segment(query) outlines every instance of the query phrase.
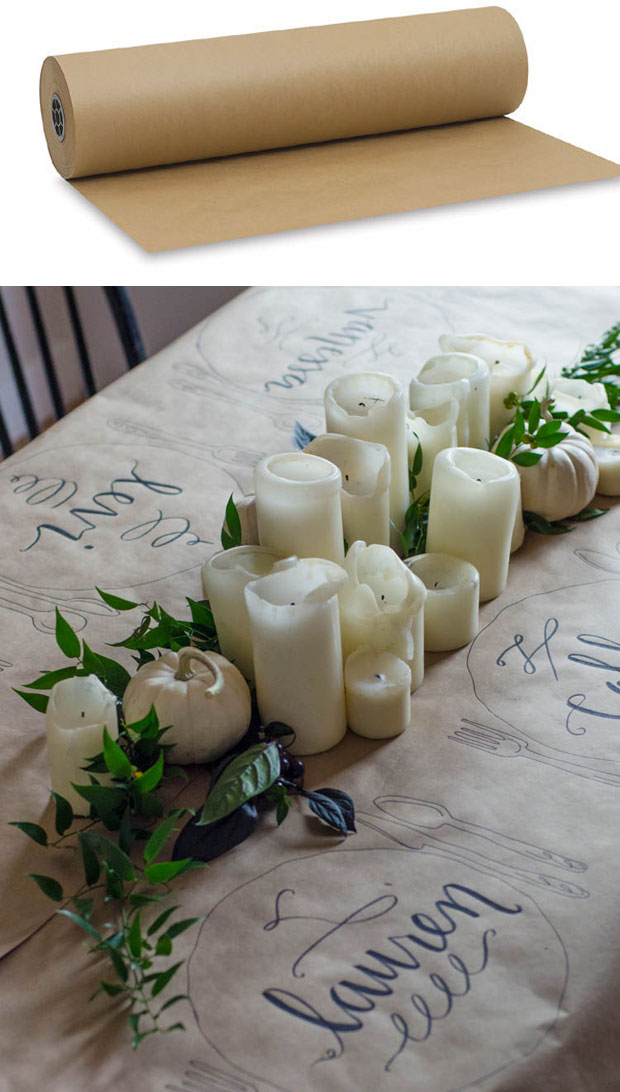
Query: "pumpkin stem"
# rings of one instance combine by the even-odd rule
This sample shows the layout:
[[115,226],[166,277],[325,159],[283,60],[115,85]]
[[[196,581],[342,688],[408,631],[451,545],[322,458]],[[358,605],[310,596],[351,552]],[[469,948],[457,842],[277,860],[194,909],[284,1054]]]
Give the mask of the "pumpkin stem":
[[191,666],[190,660],[198,660],[210,669],[214,676],[214,683],[205,689],[205,694],[217,694],[224,688],[224,676],[217,662],[211,655],[198,649],[190,647],[184,647],[178,653],[179,664],[173,678],[182,681],[187,681],[193,677],[195,673]]

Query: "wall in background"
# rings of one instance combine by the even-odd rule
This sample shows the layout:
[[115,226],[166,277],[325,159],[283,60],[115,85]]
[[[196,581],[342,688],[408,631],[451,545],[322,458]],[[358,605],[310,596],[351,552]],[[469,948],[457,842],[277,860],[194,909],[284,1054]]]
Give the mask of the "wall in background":
[[[130,287],[128,291],[147,355],[152,355],[244,289],[237,287]],[[126,358],[104,292],[98,287],[76,287],[75,293],[97,389],[101,389],[127,370]],[[84,382],[63,291],[61,287],[37,287],[36,294],[44,323],[63,400],[68,410],[85,398]],[[54,412],[31,314],[23,287],[2,287],[2,297],[20,358],[25,380],[39,425],[46,426],[54,419]],[[3,339],[0,336],[0,406],[12,444],[17,445],[27,438],[26,422]]]

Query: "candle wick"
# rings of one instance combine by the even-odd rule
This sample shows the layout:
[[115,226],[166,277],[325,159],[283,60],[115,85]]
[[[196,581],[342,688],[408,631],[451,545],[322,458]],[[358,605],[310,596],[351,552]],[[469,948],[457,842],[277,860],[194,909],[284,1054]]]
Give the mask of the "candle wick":
[[477,478],[476,477],[476,481],[481,482],[482,480],[483,479]]
[[437,588],[439,586],[438,581],[435,581],[434,583],[434,587]]
[[345,480],[348,481],[349,479],[349,475],[347,474],[345,474]]
[[293,602],[291,602],[290,605],[293,606],[296,604]]
[[385,681],[385,677],[383,674],[377,673],[374,677],[379,680],[381,681]]
[[85,714],[84,712],[81,712],[81,716],[82,718],[86,715]]
[[383,593],[381,596],[381,600],[385,600],[385,596]]
[[365,408],[365,404],[366,405],[364,402],[359,402],[358,405]]

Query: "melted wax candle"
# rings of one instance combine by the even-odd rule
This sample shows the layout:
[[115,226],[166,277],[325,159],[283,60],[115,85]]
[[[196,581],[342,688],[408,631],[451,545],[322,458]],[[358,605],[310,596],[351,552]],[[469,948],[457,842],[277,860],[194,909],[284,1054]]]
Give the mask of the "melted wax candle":
[[[103,749],[103,732],[106,727],[112,739],[118,738],[118,723],[116,697],[93,675],[66,679],[56,683],[51,692],[46,712],[48,755],[52,790],[68,800],[76,815],[88,815],[90,809],[87,801],[73,788],[71,784],[90,785],[90,777],[83,767]],[[104,782],[104,777],[98,775],[99,782]]]
[[304,450],[309,453],[325,458],[339,467],[342,479],[341,501],[344,537],[349,544],[359,539],[369,543],[388,544],[390,535],[389,513],[390,458],[386,447],[382,444],[373,443],[348,436],[328,433],[315,438]]
[[345,666],[345,687],[348,724],[352,731],[361,736],[372,739],[383,739],[399,735],[409,726],[411,711],[410,693],[411,685],[411,672],[409,666],[397,657],[387,652],[378,652],[367,645],[359,648],[348,657]]
[[[489,435],[490,391],[490,374],[488,365],[481,358],[465,353],[446,353],[436,355],[426,362],[418,375],[410,381],[410,404],[415,411],[438,403],[432,399],[455,397],[459,403],[459,413],[457,421],[457,435],[459,443],[482,448],[486,447]],[[440,388],[429,396],[429,388]]]

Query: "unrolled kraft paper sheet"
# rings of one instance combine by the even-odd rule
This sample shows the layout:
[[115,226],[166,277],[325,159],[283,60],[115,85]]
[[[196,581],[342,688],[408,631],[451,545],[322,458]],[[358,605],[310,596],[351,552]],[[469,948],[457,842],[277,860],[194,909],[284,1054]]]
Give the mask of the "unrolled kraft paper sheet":
[[[1,1092],[369,1092],[595,1092],[618,1092],[618,995],[620,988],[620,767],[619,702],[620,506],[603,518],[551,539],[532,534],[512,560],[507,590],[482,608],[480,634],[469,649],[427,658],[425,681],[412,698],[412,726],[401,737],[374,743],[349,734],[337,748],[307,761],[307,787],[341,786],[357,803],[358,832],[342,841],[295,804],[281,828],[267,815],[251,839],[174,887],[180,917],[204,915],[204,923],[175,939],[175,959],[188,959],[188,977],[179,974],[168,990],[191,997],[172,1011],[188,1030],[130,1048],[125,1013],[107,996],[88,1002],[107,966],[88,955],[80,929],[56,914],[26,873],[54,873],[71,892],[80,866],[64,851],[60,864],[7,822],[18,818],[53,825],[46,765],[44,720],[12,691],[64,661],[52,638],[56,605],[95,651],[125,636],[136,622],[101,603],[94,585],[137,601],[157,599],[170,611],[183,611],[184,596],[200,597],[200,565],[217,547],[226,499],[251,487],[253,465],[261,454],[290,449],[294,419],[319,432],[323,387],[332,378],[363,368],[383,369],[406,381],[434,351],[441,332],[481,329],[501,337],[525,337],[540,360],[559,367],[619,318],[620,291],[583,289],[268,289],[249,292],[90,401],[0,466],[0,685],[1,689],[0,858]],[[206,787],[193,781],[186,791],[198,807]]]
[[620,167],[502,116],[518,108],[527,87],[527,57],[522,35],[512,16],[499,7],[469,10],[52,57],[44,62],[41,80],[41,111],[50,154],[59,172],[148,251],[159,250],[615,176]]

